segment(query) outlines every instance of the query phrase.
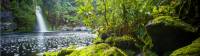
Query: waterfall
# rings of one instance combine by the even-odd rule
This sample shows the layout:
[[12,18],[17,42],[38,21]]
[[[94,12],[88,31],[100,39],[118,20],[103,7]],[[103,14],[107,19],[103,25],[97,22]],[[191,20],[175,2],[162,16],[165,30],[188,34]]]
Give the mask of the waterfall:
[[[36,11],[35,11],[37,19],[37,30],[38,28],[37,32],[40,32],[38,36],[38,47],[37,47],[39,51],[39,52],[43,52],[45,49],[44,41],[45,37],[44,36],[44,32],[48,32],[44,19],[42,15],[42,11],[40,7],[41,6],[36,6]],[[42,54],[37,54],[37,56],[42,56]]]
[[43,17],[42,14],[42,12],[40,11],[42,11],[40,7],[41,6],[36,6],[36,12],[37,22],[38,26],[37,26],[39,30],[36,31],[39,32],[47,32],[48,31]]

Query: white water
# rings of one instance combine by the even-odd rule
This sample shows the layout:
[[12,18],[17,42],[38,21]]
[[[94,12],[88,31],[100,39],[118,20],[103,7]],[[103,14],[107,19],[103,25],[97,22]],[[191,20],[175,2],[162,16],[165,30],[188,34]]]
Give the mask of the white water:
[[41,6],[36,6],[36,14],[38,26],[39,29],[38,32],[47,32],[48,31],[43,17],[42,14],[42,12],[40,11],[42,11],[40,7]]
[[[38,48],[39,52],[43,52],[45,48],[44,41],[44,37],[45,39],[43,31],[44,32],[48,32],[44,19],[42,15],[42,11],[40,7],[41,6],[36,6],[36,9],[35,13],[36,11],[37,22],[38,26],[36,27],[40,29],[36,31],[39,32],[40,32],[42,33],[39,33],[38,38]],[[38,54],[37,56],[42,56],[42,54]]]

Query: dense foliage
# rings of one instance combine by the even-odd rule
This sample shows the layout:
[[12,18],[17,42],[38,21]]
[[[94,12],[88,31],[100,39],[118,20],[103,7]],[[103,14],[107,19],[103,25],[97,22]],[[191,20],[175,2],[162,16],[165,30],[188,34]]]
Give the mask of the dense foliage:
[[73,27],[77,25],[80,25],[81,23],[79,19],[78,21],[78,18],[75,12],[77,11],[75,11],[76,9],[76,5],[74,1],[75,0],[68,0],[70,1],[66,0],[43,0],[43,6],[42,4],[44,11],[45,16],[46,14],[46,18],[48,18],[47,20],[49,23],[49,27],[50,25],[51,30],[57,30],[63,27],[64,26]]
[[100,37],[101,38],[105,40],[107,38],[111,36],[118,36],[129,35],[133,38],[135,38],[138,42],[137,44],[141,45],[141,46],[137,48],[143,49],[143,51],[151,47],[152,47],[151,39],[150,38],[146,32],[145,25],[151,19],[152,19],[151,15],[152,9],[154,5],[153,0],[86,0],[88,1],[82,0],[77,0],[78,4],[79,4],[78,11],[77,11],[79,16],[82,17],[83,21],[85,24],[85,25],[94,29],[97,29],[97,32]]
[[[153,45],[152,42],[152,40],[147,32],[146,26],[148,26],[148,24],[163,24],[167,26],[172,26],[175,28],[180,29],[184,28],[186,30],[191,31],[195,33],[199,27],[197,26],[196,25],[197,22],[195,21],[188,21],[190,22],[189,24],[187,20],[195,20],[200,16],[196,16],[195,18],[187,18],[189,17],[187,16],[192,17],[194,16],[188,15],[188,13],[195,14],[191,12],[190,11],[189,13],[190,9],[186,9],[187,7],[191,8],[192,7],[191,5],[195,6],[196,5],[196,2],[194,1],[188,0],[184,1],[178,0],[86,0],[88,1],[82,0],[76,0],[76,1],[78,4],[77,12],[79,16],[85,25],[91,28],[96,29],[98,36],[94,42],[97,43],[103,43],[105,42],[110,43],[111,42],[115,43],[110,45],[119,46],[121,45],[119,44],[125,42],[123,41],[124,39],[120,36],[128,35],[136,40],[135,43],[139,45],[139,46],[136,47],[140,49],[140,50],[143,55],[147,55],[148,54],[148,50],[150,50]],[[185,18],[181,13],[184,13],[182,14],[187,15]],[[115,41],[115,39],[117,39],[119,38],[120,40]],[[115,36],[119,36],[123,39],[121,39],[118,37]],[[185,14],[185,11],[189,12]],[[154,20],[153,21],[153,22],[150,21]],[[195,3],[195,4],[191,4],[194,3]],[[191,25],[194,24],[195,24],[195,25]],[[162,29],[165,30],[167,29]],[[166,51],[169,52],[171,51]]]
[[[35,20],[36,17],[35,16],[35,12],[34,8],[35,10],[35,5],[34,0],[11,0],[13,1],[9,0],[2,0],[2,4],[0,5],[2,5],[1,10],[1,12],[7,11],[12,13],[13,16],[10,17],[12,17],[10,21],[15,22],[12,24],[17,24],[17,28],[14,30],[11,31],[30,31],[34,30],[35,22],[34,24]],[[6,19],[8,18],[2,18],[2,20]],[[9,21],[10,20],[6,21],[9,22]],[[2,22],[4,22],[3,20]]]
[[[15,25],[11,27],[11,30],[9,27],[4,27],[7,29],[2,29],[3,33],[4,31],[7,32],[30,32],[34,31],[37,25],[36,24],[36,16],[35,14],[36,6],[40,6],[42,9],[42,13],[49,28],[49,30],[61,30],[61,28],[66,26],[71,27],[73,27],[81,25],[80,19],[79,21],[77,16],[75,12],[76,8],[76,4],[75,4],[74,0],[67,1],[65,0],[1,0],[1,12],[4,12],[1,15],[1,22],[5,23],[11,23],[11,26],[12,24]],[[12,27],[14,27],[14,29],[12,29]],[[10,26],[9,24],[8,26]]]

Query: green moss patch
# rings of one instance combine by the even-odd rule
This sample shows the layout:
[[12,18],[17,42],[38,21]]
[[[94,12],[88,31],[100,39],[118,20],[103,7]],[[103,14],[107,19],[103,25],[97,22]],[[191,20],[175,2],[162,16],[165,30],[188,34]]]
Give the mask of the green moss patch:
[[134,38],[127,35],[125,35],[121,37],[110,37],[105,40],[105,42],[111,44],[109,45],[115,46],[122,49],[132,49],[136,46],[134,46],[136,41]]
[[45,56],[58,56],[58,53],[60,52],[46,52],[42,55]]
[[97,38],[93,39],[93,43],[98,44],[99,43],[103,43],[105,41],[99,37],[95,37]]
[[79,50],[77,50],[71,53],[69,56],[127,56],[123,51],[115,47],[111,47],[110,45],[103,43],[99,44],[97,44],[91,45],[83,49]]
[[67,48],[62,48],[61,51],[55,51],[49,52],[45,52],[43,56],[63,56],[71,54],[74,50],[75,52],[76,46],[72,45]]
[[182,21],[181,20],[174,17],[168,16],[160,16],[156,18],[152,21],[152,24],[161,24],[162,23],[167,26],[174,26],[182,28],[184,28],[184,30],[191,31],[193,32],[197,30],[198,29],[194,28],[190,25]]

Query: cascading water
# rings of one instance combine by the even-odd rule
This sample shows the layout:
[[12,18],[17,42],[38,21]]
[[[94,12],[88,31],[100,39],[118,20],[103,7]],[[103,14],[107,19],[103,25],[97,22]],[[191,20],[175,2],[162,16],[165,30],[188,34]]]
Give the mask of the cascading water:
[[36,6],[36,14],[38,27],[39,31],[38,29],[37,32],[47,32],[48,31],[43,17],[41,11],[42,11],[40,7],[41,6]]
[[[36,31],[39,32],[40,32],[38,36],[38,48],[39,52],[43,52],[45,50],[44,41],[44,37],[45,39],[44,34],[44,32],[48,32],[44,19],[42,15],[42,11],[40,7],[41,6],[36,6],[36,10],[35,13],[36,11],[37,23],[38,25],[37,26],[39,30]],[[42,54],[38,54],[38,56],[42,56]]]

